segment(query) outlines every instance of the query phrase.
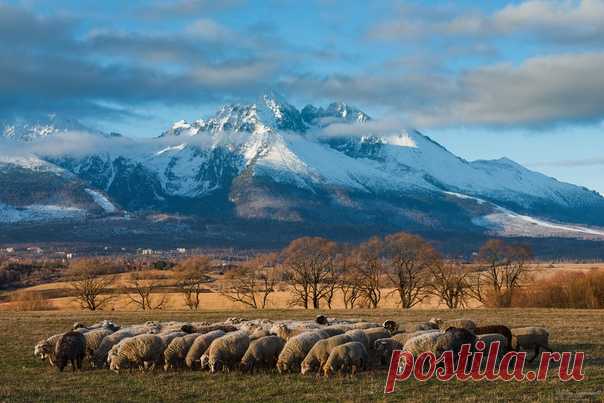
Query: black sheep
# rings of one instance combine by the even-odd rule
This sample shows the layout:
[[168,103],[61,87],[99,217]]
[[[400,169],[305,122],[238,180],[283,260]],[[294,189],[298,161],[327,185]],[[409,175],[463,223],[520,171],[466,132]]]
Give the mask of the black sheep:
[[482,326],[476,328],[474,333],[477,335],[495,333],[503,335],[507,341],[507,346],[505,346],[508,351],[513,350],[512,343],[512,334],[511,330],[507,326],[501,325],[489,325],[487,326]]
[[56,365],[61,373],[69,361],[71,363],[72,369],[75,373],[76,368],[81,370],[82,366],[82,362],[85,356],[86,350],[86,342],[83,334],[77,332],[71,331],[62,335],[57,341],[55,347],[55,355]]

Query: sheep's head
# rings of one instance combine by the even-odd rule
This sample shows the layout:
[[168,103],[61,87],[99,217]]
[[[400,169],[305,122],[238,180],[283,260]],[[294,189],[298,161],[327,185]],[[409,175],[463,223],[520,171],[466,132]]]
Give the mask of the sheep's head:
[[428,322],[432,324],[434,324],[440,326],[444,321],[442,319],[433,317]]
[[328,377],[333,374],[334,370],[333,369],[330,365],[326,364],[323,367],[323,375],[326,377]]
[[280,374],[285,373],[288,371],[288,366],[286,362],[281,360],[279,360],[276,365],[277,369]]
[[324,315],[317,315],[315,319],[316,323],[320,324],[321,325],[326,325],[328,324],[328,320],[326,316]]
[[387,320],[383,323],[383,327],[387,330],[392,334],[394,334],[399,328],[399,327],[398,323],[392,320]]
[[301,367],[301,374],[304,375],[316,369],[316,365],[312,365],[314,364],[306,360],[302,362]]
[[42,360],[46,359],[46,358],[51,352],[51,350],[52,346],[45,340],[43,340],[36,344],[34,348],[34,355]]
[[203,354],[200,358],[199,362],[200,364],[200,369],[203,370],[208,369],[209,367],[209,357],[207,354]]
[[117,372],[122,369],[125,369],[129,367],[127,359],[118,355],[112,355],[109,359],[109,366],[110,370]]
[[222,370],[223,366],[222,361],[220,360],[210,360],[209,363],[209,367],[210,373],[215,373]]

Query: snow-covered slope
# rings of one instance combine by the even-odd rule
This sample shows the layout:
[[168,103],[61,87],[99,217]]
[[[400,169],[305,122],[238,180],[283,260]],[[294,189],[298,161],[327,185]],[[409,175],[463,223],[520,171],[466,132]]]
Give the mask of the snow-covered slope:
[[[576,227],[568,222],[604,227],[604,198],[590,190],[562,182],[525,168],[509,159],[470,162],[460,158],[418,131],[410,129],[376,130],[369,116],[356,108],[342,103],[333,103],[324,108],[308,105],[300,111],[275,93],[262,95],[255,103],[226,105],[212,117],[191,122],[178,121],[158,137],[141,140],[104,137],[105,147],[91,152],[46,155],[38,150],[35,157],[54,169],[67,171],[86,184],[86,193],[105,213],[112,213],[117,205],[130,210],[164,210],[211,216],[218,214],[234,216],[238,218],[291,219],[299,221],[319,220],[323,225],[382,220],[400,227],[425,228],[488,228],[510,233],[502,223],[519,228],[521,223],[554,229],[558,232],[576,234]],[[23,140],[38,141],[36,136],[23,135]],[[600,236],[598,228],[589,235]],[[485,201],[477,207],[476,199]],[[74,123],[76,132],[83,129]],[[450,194],[464,195],[464,199]]]

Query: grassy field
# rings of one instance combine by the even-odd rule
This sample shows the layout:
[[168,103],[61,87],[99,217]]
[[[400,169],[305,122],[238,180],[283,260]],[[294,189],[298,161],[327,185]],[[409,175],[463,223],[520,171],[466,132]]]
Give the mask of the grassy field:
[[222,320],[229,317],[289,319],[314,317],[315,311],[290,310],[229,312],[221,311],[206,311],[195,313],[181,311],[131,312],[113,312],[97,313],[57,311],[41,312],[0,312],[0,344],[3,348],[0,363],[0,401],[23,402],[60,401],[68,402],[107,401],[123,402],[132,401],[310,401],[415,401],[422,402],[446,400],[467,401],[604,401],[604,311],[525,309],[493,310],[481,309],[461,312],[447,311],[414,310],[407,312],[382,310],[329,311],[328,316],[362,318],[379,321],[390,317],[409,325],[436,316],[443,318],[467,317],[475,319],[479,324],[504,323],[511,327],[532,325],[545,326],[550,330],[550,346],[557,351],[586,351],[585,381],[565,383],[550,378],[547,382],[454,382],[444,383],[433,381],[422,383],[414,380],[398,383],[394,394],[383,396],[386,370],[373,370],[354,377],[337,377],[326,379],[296,374],[284,376],[272,371],[248,376],[236,372],[212,375],[204,372],[139,372],[115,374],[107,370],[86,370],[80,373],[61,373],[33,357],[33,345],[40,339],[69,328],[74,321],[89,323],[106,318],[122,324],[139,323],[148,320]]

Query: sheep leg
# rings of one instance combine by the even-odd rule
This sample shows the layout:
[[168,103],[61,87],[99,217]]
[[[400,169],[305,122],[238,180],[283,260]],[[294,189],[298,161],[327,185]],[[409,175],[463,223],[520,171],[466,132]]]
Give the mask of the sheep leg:
[[534,356],[527,362],[532,362],[536,359],[539,354],[540,348],[541,347],[540,345],[536,345],[535,347]]

